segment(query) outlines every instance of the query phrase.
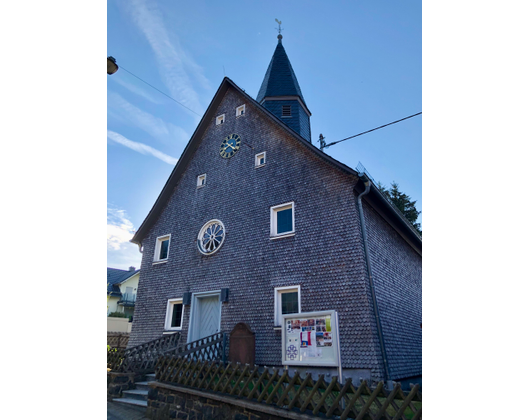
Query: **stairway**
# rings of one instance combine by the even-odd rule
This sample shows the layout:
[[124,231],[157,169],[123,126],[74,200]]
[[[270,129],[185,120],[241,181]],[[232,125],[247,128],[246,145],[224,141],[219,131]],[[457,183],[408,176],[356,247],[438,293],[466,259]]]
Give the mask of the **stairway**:
[[155,374],[146,374],[146,381],[135,383],[136,389],[130,390],[124,390],[122,398],[117,398],[112,401],[137,406],[143,407],[147,407],[147,399],[149,387],[147,383],[155,381]]

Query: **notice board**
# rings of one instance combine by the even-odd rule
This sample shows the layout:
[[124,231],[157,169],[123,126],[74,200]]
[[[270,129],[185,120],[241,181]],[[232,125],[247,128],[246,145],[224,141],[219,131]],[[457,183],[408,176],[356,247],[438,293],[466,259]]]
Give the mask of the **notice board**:
[[338,319],[336,311],[332,310],[324,311],[282,315],[282,364],[288,366],[304,365],[305,366],[340,366],[340,346],[338,326]]

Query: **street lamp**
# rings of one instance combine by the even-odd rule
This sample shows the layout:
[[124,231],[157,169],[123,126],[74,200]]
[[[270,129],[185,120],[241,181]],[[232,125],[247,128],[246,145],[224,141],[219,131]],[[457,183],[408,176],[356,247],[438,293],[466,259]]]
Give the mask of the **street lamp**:
[[110,56],[108,56],[107,59],[107,74],[110,75],[114,74],[118,69],[119,68],[114,57]]

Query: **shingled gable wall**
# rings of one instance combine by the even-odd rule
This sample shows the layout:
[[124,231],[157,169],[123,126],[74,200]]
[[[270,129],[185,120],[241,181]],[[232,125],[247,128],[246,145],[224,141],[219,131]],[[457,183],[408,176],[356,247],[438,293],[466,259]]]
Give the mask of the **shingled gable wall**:
[[422,265],[421,256],[367,203],[363,200],[363,209],[365,217],[375,291],[379,309],[391,379],[398,380],[422,375],[422,332],[421,328],[422,312]]
[[[301,307],[303,312],[334,309],[339,312],[343,368],[371,370],[372,380],[381,378],[381,358],[371,306],[354,189],[357,178],[338,169],[321,159],[262,113],[234,89],[230,87],[214,115],[226,114],[226,122],[216,127],[214,116],[186,170],[178,182],[168,203],[143,240],[142,274],[138,290],[134,322],[128,347],[159,337],[163,333],[168,298],[181,298],[184,292],[202,292],[230,288],[230,302],[222,305],[221,329],[228,332],[239,322],[246,322],[256,334],[256,363],[269,366],[281,365],[281,333],[274,330],[274,287],[301,285]],[[270,240],[270,207],[290,201],[295,203],[295,237]],[[222,221],[226,228],[226,239],[221,249],[212,256],[203,256],[196,248],[196,238],[203,224],[214,218]],[[240,150],[231,159],[223,159],[218,155],[222,139],[232,133],[240,134],[243,143]],[[171,233],[168,263],[152,265],[156,237]],[[267,152],[267,165],[256,169],[254,165],[255,153]],[[183,317],[183,338],[187,338],[190,307],[185,305]],[[206,186],[197,189],[196,176],[207,173]],[[245,116],[235,117],[236,106],[247,104]]]

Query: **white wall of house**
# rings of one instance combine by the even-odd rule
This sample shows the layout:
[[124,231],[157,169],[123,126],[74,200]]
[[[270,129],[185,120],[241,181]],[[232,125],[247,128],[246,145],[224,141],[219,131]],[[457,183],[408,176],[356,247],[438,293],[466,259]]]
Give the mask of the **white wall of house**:
[[[133,295],[137,293],[139,278],[140,273],[137,273],[119,285],[121,293],[123,294],[127,293],[128,288],[131,288]],[[107,302],[107,314],[114,312],[124,312],[124,306],[118,305],[119,297],[110,297]]]
[[128,318],[107,317],[107,331],[118,332],[130,333],[131,332],[132,324],[133,323],[129,322]]

